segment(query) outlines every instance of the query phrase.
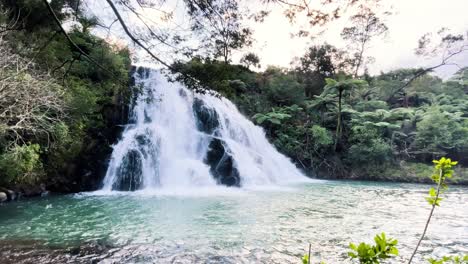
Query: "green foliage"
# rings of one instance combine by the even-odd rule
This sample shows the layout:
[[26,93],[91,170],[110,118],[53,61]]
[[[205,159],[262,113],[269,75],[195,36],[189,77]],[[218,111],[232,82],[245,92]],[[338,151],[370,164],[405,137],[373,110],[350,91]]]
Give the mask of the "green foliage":
[[351,242],[349,246],[352,251],[348,252],[348,256],[352,259],[356,259],[362,264],[376,264],[380,263],[380,261],[388,259],[398,255],[398,250],[396,247],[398,241],[394,239],[386,237],[385,233],[380,234],[382,235],[377,235],[374,237],[375,245],[372,245],[362,242],[358,245],[352,244]]
[[250,52],[246,54],[241,58],[240,62],[246,66],[248,68],[250,68],[250,66],[259,67],[260,67],[260,61],[259,57],[255,54],[251,52]]
[[465,256],[443,256],[443,257],[439,259],[429,258],[427,261],[431,264],[468,264],[468,255],[463,255]]
[[292,116],[288,114],[275,111],[270,112],[265,114],[258,113],[253,116],[254,120],[255,118],[256,123],[261,124],[265,122],[269,122],[269,123],[277,125],[281,125],[282,120],[284,120],[291,117]]
[[351,145],[348,151],[347,160],[356,167],[366,167],[370,166],[374,164],[378,164],[390,161],[392,156],[391,146],[380,136],[376,129],[372,129],[364,126],[354,126],[351,134],[350,141]]
[[[309,256],[310,255],[306,254],[300,259],[302,260],[302,264],[309,264],[314,262],[309,261]],[[326,264],[325,262],[321,261],[317,264]]]
[[453,161],[449,158],[442,157],[440,160],[434,160],[433,162],[435,165],[435,171],[431,178],[438,186],[437,191],[434,187],[429,190],[429,195],[426,199],[430,205],[440,206],[440,201],[443,199],[439,197],[442,192],[447,188],[445,181],[453,177],[454,170],[451,168],[459,162]]
[[304,110],[303,109],[297,105],[292,105],[292,106],[272,108],[270,112],[264,113],[259,113],[255,114],[252,118],[257,122],[255,123],[261,124],[265,122],[270,122],[268,123],[279,125],[285,120],[289,119],[300,112]]
[[323,45],[311,46],[301,58],[299,58],[298,64],[295,69],[298,74],[298,80],[304,85],[306,96],[310,97],[321,94],[325,85],[325,78],[334,78],[338,73],[347,71],[349,66],[345,52],[329,44],[325,44]]
[[333,138],[330,132],[325,128],[318,125],[313,125],[310,130],[314,147],[316,151],[328,148],[330,146],[333,144]]
[[421,121],[417,123],[417,131],[416,144],[419,149],[424,152],[429,153],[446,154],[446,151],[452,149],[461,149],[467,146],[466,138],[468,138],[468,127],[466,123],[457,121],[455,115],[442,111],[437,107],[433,107],[424,114]]
[[[7,10],[9,10],[9,19],[15,21],[27,30],[30,31],[37,30],[46,27],[51,27],[54,25],[54,21],[48,18],[49,14],[45,6],[42,1],[34,0],[6,0],[2,2],[2,7]],[[67,6],[76,6],[75,2],[79,0],[55,0],[50,2],[52,8],[61,20],[65,17],[67,17],[67,13],[62,12],[63,8]]]
[[214,90],[224,95],[233,99],[237,96],[250,90],[256,88],[256,80],[255,75],[244,66],[226,64],[226,63],[206,58],[196,57],[186,63],[178,62],[173,64],[172,66],[175,71],[191,76],[198,80],[200,83],[195,83],[192,79],[184,78],[183,76],[179,76],[177,80],[185,84],[190,88],[197,88],[197,85]]
[[281,69],[274,68],[270,68],[264,73],[268,75],[268,79],[262,89],[270,100],[275,102],[281,105],[288,105],[301,103],[305,99],[304,92],[304,88],[293,76],[286,74],[282,73]]
[[[69,30],[69,35],[77,45],[98,63],[105,66],[105,70],[86,59],[70,46],[67,39],[60,33],[56,33],[57,27],[42,1],[29,0],[13,1],[8,0],[0,4],[0,10],[10,10],[8,14],[18,19],[15,30],[7,31],[0,36],[1,44],[22,60],[31,62],[30,67],[24,68],[24,74],[19,76],[32,76],[32,78],[18,83],[18,90],[37,97],[37,92],[33,88],[41,84],[40,91],[47,94],[46,99],[54,106],[59,102],[63,113],[52,112],[48,106],[34,107],[34,113],[48,122],[31,123],[27,130],[18,130],[18,135],[13,137],[11,132],[6,133],[4,124],[0,125],[1,184],[14,188],[17,184],[33,184],[44,183],[48,186],[56,184],[59,191],[68,191],[70,186],[78,187],[77,184],[84,171],[98,171],[93,167],[110,149],[109,144],[117,135],[116,123],[121,119],[123,107],[127,105],[130,94],[129,84],[130,56],[128,49],[114,46],[90,33],[90,28],[96,24],[96,19],[83,16],[79,8],[66,8],[70,6],[77,7],[78,1],[72,0],[54,0],[50,4],[61,21],[72,15],[80,25]],[[30,85],[32,80],[36,80],[35,85]],[[10,105],[1,105],[8,108]],[[15,78],[1,79],[10,80]]]
[[[468,153],[467,137],[468,119],[468,88],[464,83],[467,78],[462,70],[452,79],[445,81],[435,77],[423,75],[415,82],[402,89],[403,85],[422,69],[401,69],[375,76],[366,76],[365,80],[353,79],[338,73],[346,63],[338,58],[338,51],[331,48],[314,47],[305,57],[301,58],[294,71],[269,66],[264,72],[255,73],[240,65],[231,65],[206,59],[196,58],[185,64],[175,64],[184,72],[200,79],[202,84],[215,90],[230,98],[246,116],[251,116],[254,122],[264,127],[267,135],[279,150],[289,156],[300,166],[309,171],[321,170],[326,176],[345,177],[352,175],[367,179],[375,179],[426,182],[425,170],[415,170],[415,166],[404,167],[406,163],[425,165],[436,156],[444,154],[455,157],[466,157]],[[320,93],[314,92],[305,96],[313,85]],[[335,148],[329,145],[330,136],[335,142]],[[299,111],[287,110],[293,106],[299,107]]]
[[388,110],[389,106],[388,105],[385,101],[379,100],[372,100],[368,101],[360,101],[356,103],[355,108],[358,111],[374,111],[380,109]]
[[426,197],[426,199],[432,208],[430,212],[423,232],[412,254],[408,263],[410,264],[415,256],[420,245],[426,234],[426,232],[433,214],[435,207],[440,205],[441,200],[440,195],[443,191],[447,189],[447,184],[446,186],[445,180],[453,176],[453,171],[452,167],[456,165],[459,162],[453,161],[449,158],[442,157],[441,159],[437,160],[433,160],[435,172],[431,177],[433,181],[437,184],[437,189],[431,188],[429,191],[429,197]]
[[4,178],[0,178],[0,183],[7,183],[14,182],[17,184],[35,184],[43,174],[42,164],[40,158],[41,151],[39,144],[29,144],[21,146],[16,145],[0,155],[0,169]]
[[343,97],[350,93],[354,90],[367,85],[367,82],[363,80],[347,79],[338,81],[333,79],[329,78],[325,79],[326,83],[323,94],[337,93],[338,102],[337,119],[337,123],[335,135],[335,151],[342,135],[343,124],[342,126],[342,101]]

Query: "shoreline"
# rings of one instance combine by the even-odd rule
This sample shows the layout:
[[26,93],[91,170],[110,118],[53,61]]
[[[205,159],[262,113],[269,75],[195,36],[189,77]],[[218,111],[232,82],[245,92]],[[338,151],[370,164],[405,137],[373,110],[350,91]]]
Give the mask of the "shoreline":
[[[311,179],[334,181],[343,182],[350,182],[381,183],[408,184],[414,184],[429,185],[434,184],[429,177],[426,179],[422,178],[418,178],[402,179],[402,177],[395,179],[396,178],[376,177],[365,177],[367,176],[359,177],[340,178],[332,177],[319,177],[307,175],[305,176]],[[4,188],[0,188],[0,195],[6,190],[10,191],[9,197],[15,197],[12,199],[10,198],[4,201],[0,201],[0,205],[8,202],[21,201],[32,199],[37,199],[43,197],[67,195],[77,194],[83,192],[92,192],[98,190],[84,190],[77,192],[52,192],[45,190],[44,192],[40,192],[28,195],[24,195],[24,193],[12,191],[12,190]],[[454,187],[468,188],[468,180],[464,179],[456,182],[449,182],[449,185],[456,186]],[[12,196],[11,193],[15,193]]]

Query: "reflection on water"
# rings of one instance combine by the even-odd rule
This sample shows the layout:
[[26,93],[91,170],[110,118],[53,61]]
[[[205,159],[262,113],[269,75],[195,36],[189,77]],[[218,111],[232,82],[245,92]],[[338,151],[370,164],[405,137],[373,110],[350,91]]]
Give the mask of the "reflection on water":
[[[370,241],[376,233],[384,231],[389,235],[398,239],[401,257],[397,262],[404,261],[409,255],[422,231],[429,208],[424,199],[428,185],[420,185],[349,182],[330,182],[307,183],[285,189],[247,190],[219,188],[210,192],[187,190],[186,195],[179,189],[176,196],[169,193],[105,195],[90,194],[43,198],[5,204],[0,207],[0,250],[0,257],[7,255],[23,255],[22,248],[27,249],[31,258],[39,259],[43,262],[54,259],[60,262],[87,263],[93,260],[108,263],[296,263],[308,247],[308,242],[312,244],[314,260],[322,260],[331,263],[346,262],[347,245],[351,242]],[[437,208],[426,239],[420,249],[426,256],[462,253],[468,253],[468,188],[451,187],[441,208]]]

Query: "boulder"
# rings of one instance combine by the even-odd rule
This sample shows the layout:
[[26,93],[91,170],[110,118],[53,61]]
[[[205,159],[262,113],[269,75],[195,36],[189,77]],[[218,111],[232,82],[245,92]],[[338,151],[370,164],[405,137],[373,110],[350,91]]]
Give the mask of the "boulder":
[[8,200],[8,197],[6,193],[2,192],[0,192],[0,202],[4,202]]
[[192,107],[195,114],[195,117],[197,121],[197,128],[198,130],[207,134],[213,134],[219,125],[218,115],[214,110],[209,108],[204,105],[203,101],[197,98],[196,97],[194,101]]
[[15,191],[8,189],[0,187],[0,192],[2,192],[6,194],[9,201],[16,200],[17,198],[17,193]]
[[[238,170],[235,168],[233,159],[229,152],[225,143],[222,139],[213,138],[210,143],[208,152],[204,162],[209,165],[211,173],[218,183],[228,186],[235,186],[239,187],[241,184]],[[198,130],[207,134],[216,136],[217,132],[215,131],[220,126],[218,113],[212,109],[206,106],[202,100],[196,98],[194,101],[192,106],[194,111]]]
[[125,156],[121,165],[118,169],[117,173],[117,177],[118,181],[115,182],[112,187],[113,190],[126,191],[133,191],[137,190],[141,187],[142,183],[142,159],[139,152],[135,150],[131,150]]
[[241,183],[239,173],[237,169],[234,165],[234,162],[232,157],[228,152],[226,147],[222,140],[214,138],[210,143],[208,152],[205,161],[210,167],[210,172],[220,185],[221,184],[228,186],[233,186],[240,187]]

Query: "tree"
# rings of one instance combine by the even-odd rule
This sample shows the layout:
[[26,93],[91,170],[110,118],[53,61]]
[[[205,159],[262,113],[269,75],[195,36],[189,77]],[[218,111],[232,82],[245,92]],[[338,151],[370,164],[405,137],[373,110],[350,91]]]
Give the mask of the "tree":
[[249,52],[242,57],[240,61],[241,63],[246,65],[247,68],[251,68],[249,67],[252,66],[259,68],[260,66],[260,61],[259,57],[255,54],[251,52]]
[[296,104],[301,103],[304,99],[303,86],[296,79],[293,75],[284,70],[280,68],[273,67],[269,67],[263,74],[266,80],[262,88],[263,92],[267,95],[268,99],[277,105],[282,106]]
[[7,46],[8,44],[0,37],[0,138],[6,137],[11,141],[13,145],[20,144],[24,144],[31,137],[48,136],[54,128],[54,124],[65,119],[65,101],[63,88],[52,78],[48,75],[34,69],[34,64],[27,60],[13,53]]
[[350,42],[350,47],[355,50],[354,57],[354,64],[353,77],[356,78],[362,66],[367,64],[373,58],[365,57],[365,53],[372,39],[382,35],[387,32],[388,28],[374,12],[368,7],[360,4],[357,14],[353,15],[350,19],[354,26],[346,27],[344,28],[341,34],[342,38]]
[[[54,27],[54,21],[48,17],[47,7],[41,1],[21,0],[4,0],[1,5],[7,11],[8,19],[16,22],[10,26],[10,29],[18,30],[23,29],[31,32],[32,31],[41,28]],[[55,0],[50,2],[51,7],[61,20],[70,16],[72,11],[76,10],[74,7],[78,4],[79,0]],[[63,11],[66,7],[69,11]]]
[[306,53],[298,59],[297,65],[295,68],[301,81],[305,86],[305,92],[306,96],[311,97],[314,95],[320,94],[325,85],[325,78],[334,78],[335,75],[340,72],[347,72],[348,59],[344,51],[340,50],[333,46],[328,44],[316,45],[309,47]]
[[432,157],[440,155],[444,155],[448,152],[454,152],[462,149],[467,146],[466,138],[468,138],[468,128],[467,124],[460,122],[456,120],[457,116],[443,111],[438,107],[431,107],[424,115],[421,121],[417,123],[417,132],[415,146],[419,153],[428,154]]
[[432,72],[437,69],[449,65],[454,65],[462,69],[454,60],[457,57],[468,52],[468,31],[465,33],[451,33],[447,28],[443,28],[438,31],[436,35],[429,33],[424,34],[418,41],[418,46],[415,50],[415,54],[423,58],[433,58],[440,57],[440,62],[434,65],[428,67],[424,67],[419,69],[397,89],[393,93],[390,98],[391,100],[396,94],[403,93],[405,88],[411,85],[411,83],[422,76]]
[[327,78],[326,81],[327,84],[324,89],[324,94],[333,93],[337,92],[338,102],[337,119],[337,123],[335,137],[335,143],[334,147],[336,151],[342,132],[342,100],[344,92],[348,93],[357,88],[368,84],[365,81],[361,80],[350,79],[341,81],[335,81],[337,80]]
[[252,45],[252,30],[243,24],[243,14],[239,8],[238,0],[212,0],[210,1],[187,1],[189,15],[192,17],[192,30],[197,32],[209,54],[216,58],[221,57],[226,64],[230,62],[233,50],[237,50]]
[[[265,3],[275,3],[284,9],[284,13],[291,23],[295,23],[298,16],[304,16],[307,20],[307,27],[323,26],[330,22],[340,18],[345,13],[348,8],[355,6],[361,3],[366,3],[369,1],[363,0],[347,0],[343,1],[331,0],[322,1],[319,5],[314,5],[314,2],[301,0],[266,0]],[[308,36],[310,32],[307,30],[300,30],[298,33],[299,36]],[[378,2],[381,0],[377,0],[373,2]]]
[[390,144],[384,139],[379,131],[375,128],[367,126],[353,126],[350,138],[351,146],[350,146],[346,160],[352,164],[357,168],[371,170],[375,164],[382,164],[387,162],[391,159],[392,151]]
[[329,111],[332,107],[336,107],[336,99],[333,95],[329,94],[322,94],[317,96],[316,97],[315,95],[313,100],[307,102],[310,102],[308,106],[309,106],[310,110],[314,110],[319,112],[321,117],[320,120],[323,125],[325,117],[324,119],[324,117],[325,113]]

